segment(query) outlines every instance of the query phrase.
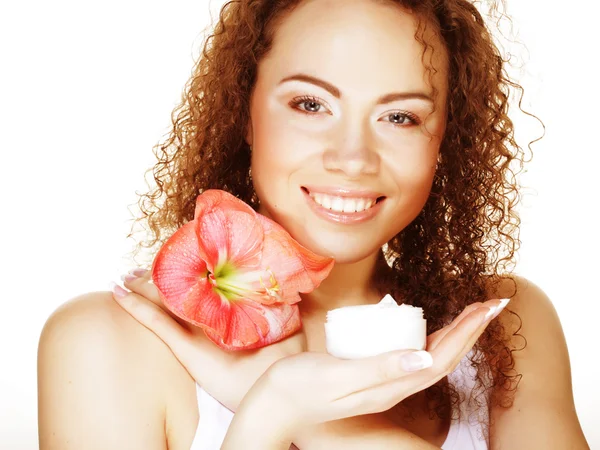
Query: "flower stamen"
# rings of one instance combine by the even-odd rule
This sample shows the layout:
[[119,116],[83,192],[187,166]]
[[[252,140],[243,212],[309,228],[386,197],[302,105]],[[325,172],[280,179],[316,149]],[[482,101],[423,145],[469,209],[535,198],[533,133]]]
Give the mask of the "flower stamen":
[[274,275],[272,271],[268,267],[266,270],[270,275],[269,281],[272,287],[267,287],[264,282],[261,275],[259,278],[261,286],[266,292],[269,297],[280,299],[281,297],[279,293],[280,288]]

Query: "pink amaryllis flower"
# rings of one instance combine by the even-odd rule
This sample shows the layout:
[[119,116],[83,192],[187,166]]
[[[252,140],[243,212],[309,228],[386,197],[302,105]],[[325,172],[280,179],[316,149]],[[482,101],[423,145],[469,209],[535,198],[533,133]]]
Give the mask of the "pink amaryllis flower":
[[257,213],[248,205],[227,192],[219,190],[208,190],[197,197],[194,219],[181,227],[167,240],[157,254],[152,267],[152,279],[165,306],[177,316],[203,329],[208,338],[225,350],[244,350],[262,347],[281,340],[294,333],[302,326],[297,303],[301,300],[299,293],[310,293],[329,275],[334,263],[334,259],[317,255],[299,244],[277,223]]

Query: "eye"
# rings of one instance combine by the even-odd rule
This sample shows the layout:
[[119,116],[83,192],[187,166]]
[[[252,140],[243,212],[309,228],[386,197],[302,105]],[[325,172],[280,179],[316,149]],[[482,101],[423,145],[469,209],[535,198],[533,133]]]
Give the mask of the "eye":
[[386,117],[390,118],[390,122],[397,127],[405,127],[411,125],[406,125],[407,121],[408,122],[413,125],[419,125],[420,121],[417,116],[411,113],[406,111],[396,112],[387,115]]
[[[324,106],[324,101],[317,97],[311,96],[299,96],[301,97],[296,97],[288,104],[298,111],[308,115],[316,115]],[[413,125],[420,125],[420,121],[417,116],[407,111],[399,111],[387,115],[388,118],[391,118],[390,122],[396,127],[405,127]]]
[[298,97],[295,97],[289,104],[295,109],[305,114],[312,115],[319,113],[320,109],[324,107],[322,100],[316,97],[310,96],[302,96]]

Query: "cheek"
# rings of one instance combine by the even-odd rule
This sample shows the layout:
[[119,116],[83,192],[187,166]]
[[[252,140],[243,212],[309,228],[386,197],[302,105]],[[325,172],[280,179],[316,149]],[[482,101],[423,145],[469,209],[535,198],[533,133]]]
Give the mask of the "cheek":
[[395,152],[387,157],[386,164],[393,182],[398,188],[401,194],[404,193],[417,192],[430,187],[434,176],[437,158],[437,147],[412,146],[406,149]]
[[429,117],[425,124],[418,128],[397,131],[388,129],[381,136],[383,145],[382,158],[384,167],[388,169],[388,173],[395,185],[404,190],[408,188],[419,190],[420,187],[426,187],[431,185],[435,173],[437,160],[444,131],[443,119],[439,115]]
[[278,202],[276,193],[282,189],[278,185],[281,181],[281,168],[279,162],[275,159],[268,156],[263,145],[258,153],[256,150],[252,156],[252,178],[254,187],[260,202],[261,206],[271,205],[275,208]]
[[306,171],[311,165],[309,161],[315,162],[314,152],[320,147],[314,144],[308,136],[290,122],[290,115],[272,108],[265,107],[252,118],[253,128],[254,151],[252,157],[252,171],[253,179],[258,195],[273,198],[281,197],[287,193],[288,187],[295,181],[295,177],[299,172]]
[[261,204],[269,210],[269,216],[277,214],[276,210],[281,210],[294,194],[291,190],[294,185],[294,174],[302,168],[302,163],[294,153],[284,146],[289,144],[288,139],[270,139],[258,142],[257,147],[252,156],[252,177],[254,187]]
[[[393,212],[391,214],[403,218],[397,222],[391,221],[390,225],[395,234],[417,217],[425,205],[429,197],[435,174],[439,144],[433,141],[429,143],[421,143],[408,148],[404,151],[397,152],[390,156],[385,163],[389,170],[387,174],[390,178],[390,184],[394,185],[396,192],[395,201],[390,204]],[[396,229],[399,225],[401,229]]]
[[298,144],[298,138],[300,138],[290,131],[294,127],[290,127],[286,115],[279,111],[272,105],[266,103],[256,106],[252,119],[254,135],[255,148],[260,149],[260,153],[255,154],[255,163],[257,167],[268,169],[284,168],[285,166],[294,164],[295,156],[299,155],[295,148]]

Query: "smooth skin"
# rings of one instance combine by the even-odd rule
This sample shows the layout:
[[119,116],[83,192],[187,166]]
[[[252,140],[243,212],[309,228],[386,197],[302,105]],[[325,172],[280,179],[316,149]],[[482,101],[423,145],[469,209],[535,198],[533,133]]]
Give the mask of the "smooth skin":
[[[378,104],[380,97],[396,92],[432,92],[421,58],[421,47],[414,39],[415,23],[408,12],[373,0],[306,0],[280,23],[271,53],[260,63],[257,81],[251,100],[251,120],[246,126],[246,140],[252,147],[252,178],[261,203],[259,212],[280,223],[299,243],[320,254],[334,256],[337,263],[327,279],[300,302],[303,331],[285,340],[254,352],[229,354],[212,345],[194,353],[200,368],[192,374],[178,358],[191,351],[182,330],[179,343],[165,344],[155,329],[161,315],[151,295],[131,296],[130,308],[117,304],[108,292],[85,294],[63,305],[49,317],[40,338],[38,357],[39,430],[41,450],[100,449],[189,450],[199,420],[195,389],[195,381],[229,409],[235,410],[260,376],[275,362],[305,352],[324,352],[323,322],[326,311],[340,306],[378,303],[380,296],[369,282],[379,248],[417,216],[428,198],[445,125],[447,57],[433,36],[426,36],[436,49],[431,62],[438,70],[433,82],[440,92],[434,103],[411,98]],[[519,314],[523,322],[520,332],[528,340],[525,350],[513,353],[516,371],[523,375],[512,409],[492,408],[491,449],[588,449],[574,409],[568,353],[560,323],[548,297],[534,284],[517,276],[518,293],[512,296],[512,282],[487,295],[489,299],[511,297],[509,308]],[[366,414],[307,427],[300,438],[301,450],[321,448],[389,448],[388,438],[399,448],[440,448],[447,434],[449,425],[417,408],[415,423],[395,421],[385,413]],[[332,224],[315,216],[306,203],[300,186],[314,183],[376,190],[387,197],[381,210],[371,221],[351,227]],[[302,72],[328,82],[334,89],[303,81],[281,81]],[[254,414],[243,413],[265,404],[261,401],[247,403],[237,420],[242,431]],[[194,336],[195,346],[209,343],[200,330],[176,320],[181,329]],[[159,313],[140,324],[134,311],[150,307]],[[518,326],[505,311],[497,318],[510,330]],[[304,96],[316,97],[316,101],[298,102]],[[520,338],[511,343],[514,349],[523,346]],[[256,400],[265,398],[262,391],[255,390]],[[137,292],[133,284],[124,285]]]
[[[228,371],[236,373],[236,384],[229,387],[227,402],[233,411],[241,411],[234,418],[221,449],[250,448],[248,441],[252,442],[253,448],[266,449],[275,440],[288,448],[292,441],[302,448],[310,448],[310,427],[324,422],[386,411],[407,397],[433,384],[451,372],[474,344],[489,322],[501,312],[499,300],[472,304],[449,325],[427,337],[427,350],[433,358],[433,365],[422,370],[407,372],[403,367],[399,358],[406,355],[406,350],[358,360],[342,360],[321,352],[301,352],[280,359],[269,365],[263,373],[250,373],[250,379],[244,379],[239,375],[249,372],[240,370],[212,349],[213,345],[197,335],[189,333],[188,327],[182,327],[161,303],[157,290],[146,276],[126,284],[136,293],[115,298],[126,310],[163,340],[195,379],[207,390],[223,385],[222,375]],[[210,374],[205,373],[204,366],[213,368]],[[249,440],[248,433],[253,433],[253,438]],[[247,386],[252,386],[248,392],[244,392]]]
[[[300,335],[259,350],[251,356],[223,352],[206,339],[198,329],[180,321],[154,303],[146,280],[142,279],[124,285],[148,296],[130,294],[119,306],[107,293],[90,293],[66,303],[49,318],[41,336],[38,358],[40,449],[167,449],[189,449],[198,418],[180,414],[171,432],[164,427],[177,413],[166,407],[172,404],[165,398],[180,381],[188,381],[178,372],[185,363],[174,359],[176,354],[186,351],[190,332],[194,337],[196,345],[204,346],[193,360],[200,370],[196,376],[200,384],[227,407],[235,411],[235,400],[254,384],[262,369],[267,370],[275,361],[295,354]],[[519,314],[523,322],[520,334],[527,336],[527,348],[515,353],[515,370],[523,375],[512,409],[493,407],[490,414],[496,420],[491,433],[491,449],[588,449],[574,409],[568,352],[559,320],[549,299],[539,287],[524,278],[516,277],[518,292],[511,300],[509,308]],[[331,448],[338,445],[357,450],[366,445],[383,448],[391,442],[408,444],[410,448],[440,448],[391,422],[382,414],[353,417],[314,428],[312,440],[300,435],[309,444],[299,448]],[[169,346],[140,321],[160,331],[160,324],[167,324],[165,313],[172,322],[168,328],[174,338]],[[511,315],[504,312],[497,317],[506,327],[514,327]],[[509,283],[495,293],[499,297],[512,289]],[[515,338],[513,348],[521,348],[522,340]],[[239,375],[253,370],[254,375],[240,379]],[[362,427],[360,435],[355,433],[357,422]],[[282,448],[280,440],[270,448]],[[211,370],[201,370],[211,362]],[[254,422],[247,420],[240,429]],[[465,315],[478,304],[464,310]]]

